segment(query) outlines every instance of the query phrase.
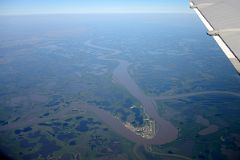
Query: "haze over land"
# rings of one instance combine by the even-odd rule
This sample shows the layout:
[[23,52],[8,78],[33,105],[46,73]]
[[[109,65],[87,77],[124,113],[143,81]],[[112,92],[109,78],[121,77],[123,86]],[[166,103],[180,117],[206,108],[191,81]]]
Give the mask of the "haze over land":
[[0,4],[0,15],[22,15],[45,14],[91,14],[96,13],[94,14],[111,13],[124,13],[122,14],[131,13],[190,13],[188,6],[189,0],[173,0],[169,1],[163,0],[130,0],[132,1],[126,0],[100,0],[102,1],[96,0],[50,0],[52,1],[46,0],[34,0],[36,1],[28,0],[1,0]]
[[158,14],[94,14],[89,14],[33,15],[15,16],[0,16],[0,152],[14,159],[89,159],[168,159],[172,160],[179,159],[187,160],[192,159],[201,160],[205,159],[230,160],[239,158],[240,136],[239,116],[240,92],[240,79],[228,60],[211,37],[206,36],[204,27],[195,15],[166,13]]

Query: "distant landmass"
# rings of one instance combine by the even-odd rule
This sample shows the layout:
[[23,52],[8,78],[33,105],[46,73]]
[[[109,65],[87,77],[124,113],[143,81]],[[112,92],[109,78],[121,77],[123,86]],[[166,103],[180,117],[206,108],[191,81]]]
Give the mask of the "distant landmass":
[[223,53],[212,39],[204,34],[204,27],[195,15],[189,14],[82,14],[77,15],[46,15],[24,16],[0,16],[0,154],[6,159],[55,159],[68,160],[72,159],[127,160],[144,159],[193,160],[235,160],[240,158],[240,107],[240,79]]

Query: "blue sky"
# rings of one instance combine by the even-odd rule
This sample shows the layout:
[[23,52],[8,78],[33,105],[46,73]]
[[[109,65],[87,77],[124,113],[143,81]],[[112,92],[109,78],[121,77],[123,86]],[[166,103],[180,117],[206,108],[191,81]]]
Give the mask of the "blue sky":
[[11,15],[34,14],[46,14],[69,13],[154,13],[158,12],[163,13],[175,13],[190,12],[188,8],[188,0],[0,0],[0,15]]

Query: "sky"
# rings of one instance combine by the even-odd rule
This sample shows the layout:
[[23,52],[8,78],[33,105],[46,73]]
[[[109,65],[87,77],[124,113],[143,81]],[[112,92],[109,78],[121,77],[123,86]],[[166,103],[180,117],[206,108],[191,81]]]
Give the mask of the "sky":
[[64,14],[85,13],[183,13],[190,12],[188,6],[188,0],[0,0],[0,15],[20,15],[43,14]]

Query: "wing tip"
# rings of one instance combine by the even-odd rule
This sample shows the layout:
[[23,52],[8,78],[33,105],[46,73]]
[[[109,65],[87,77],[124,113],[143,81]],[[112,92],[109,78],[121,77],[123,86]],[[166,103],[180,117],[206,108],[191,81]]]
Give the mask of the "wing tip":
[[240,75],[240,63],[239,59],[237,59],[235,55],[232,51],[226,44],[221,37],[218,32],[216,32],[209,22],[207,20],[200,11],[197,7],[193,7],[196,5],[190,0],[189,2],[190,4],[190,8],[194,10],[197,14],[208,30],[207,34],[213,37],[224,53],[230,61],[239,75]]

